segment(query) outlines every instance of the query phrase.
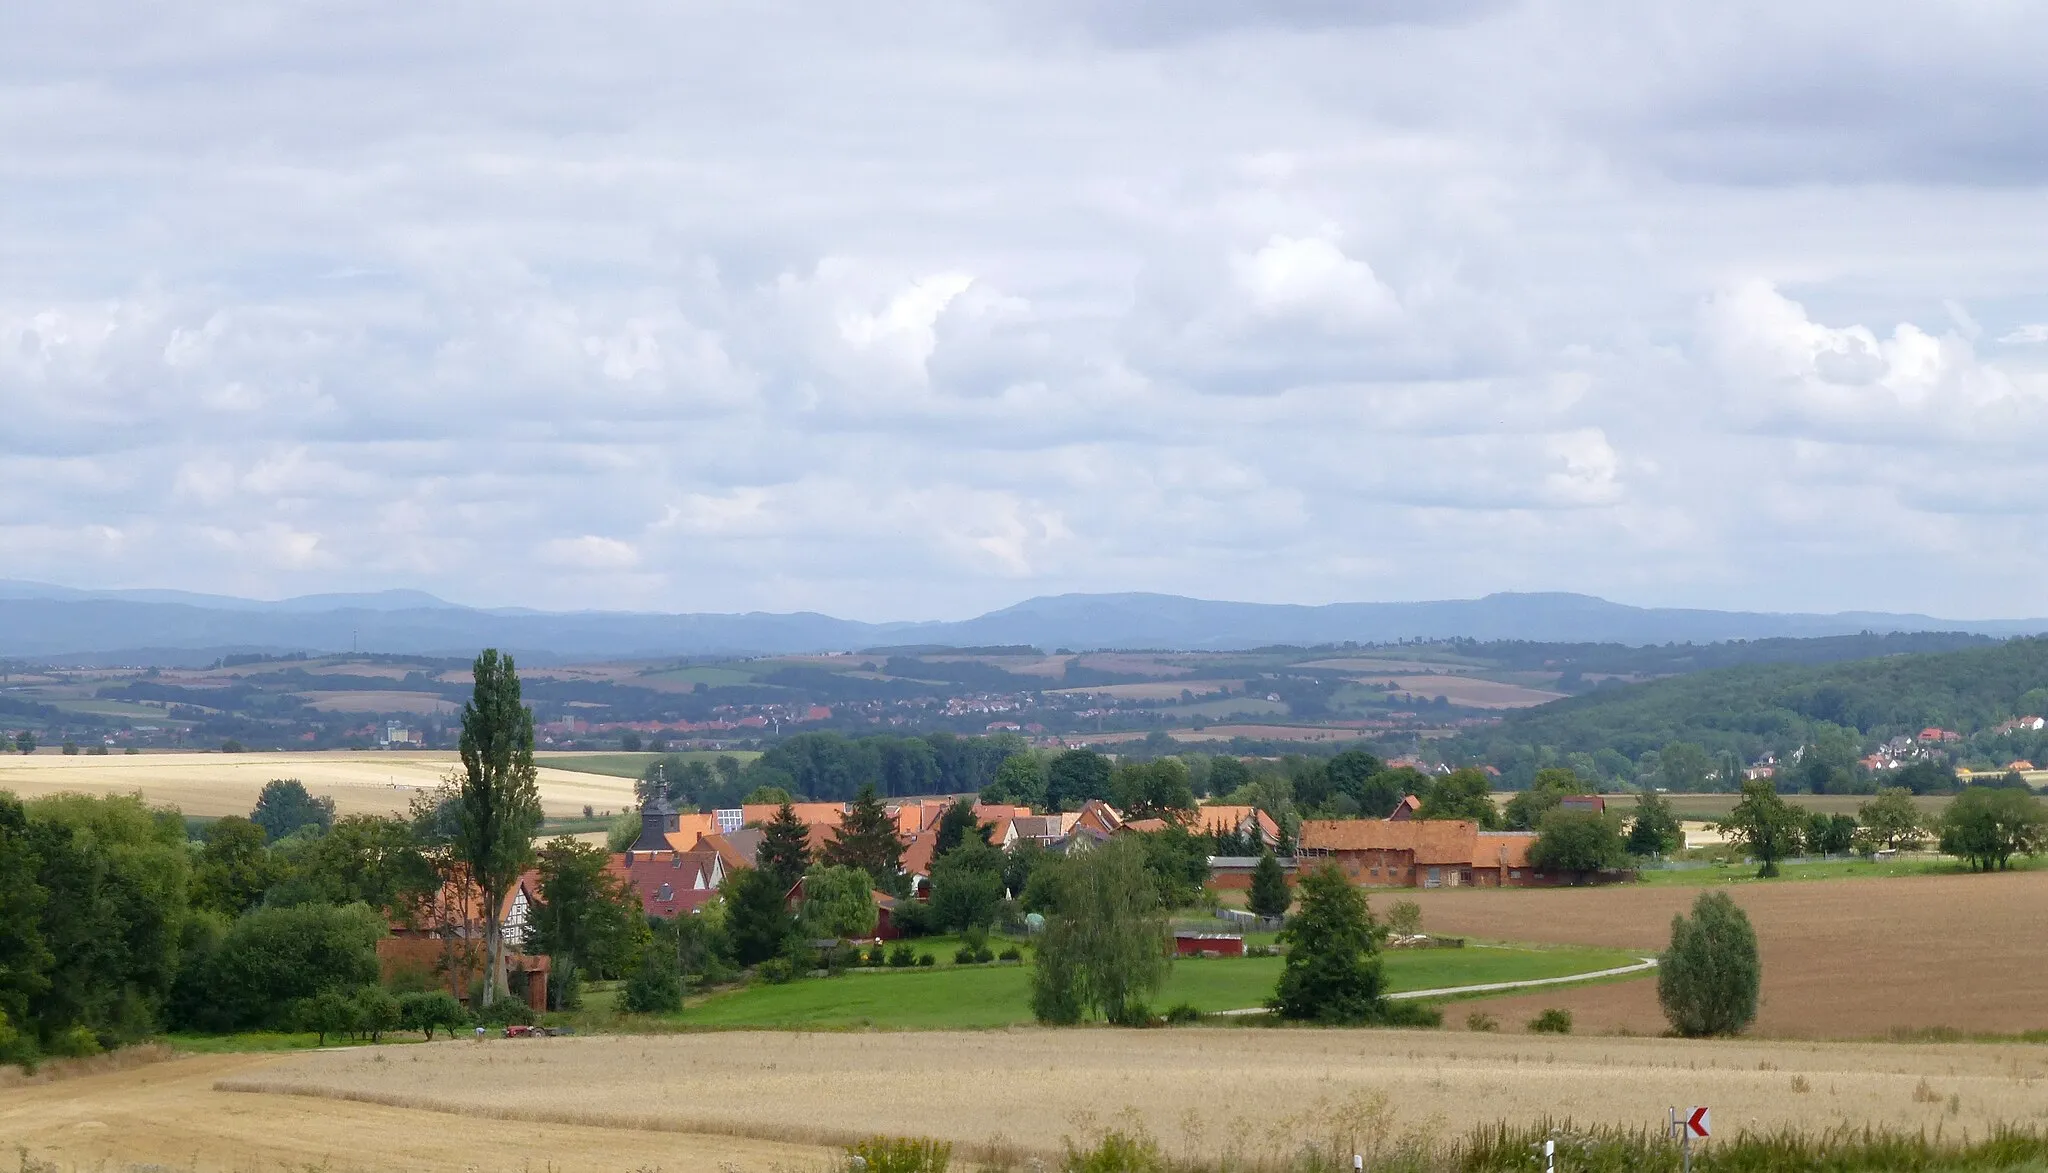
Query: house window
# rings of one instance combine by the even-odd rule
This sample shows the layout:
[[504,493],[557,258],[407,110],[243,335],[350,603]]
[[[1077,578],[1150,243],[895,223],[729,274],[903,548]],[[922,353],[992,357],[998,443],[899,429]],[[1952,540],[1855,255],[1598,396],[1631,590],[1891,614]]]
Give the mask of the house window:
[[1520,869],[1510,869],[1510,878],[1515,879],[1520,879],[1522,874]]
[[661,901],[669,901],[673,899],[673,890],[671,885],[667,883],[663,883],[660,887],[657,894],[657,899]]

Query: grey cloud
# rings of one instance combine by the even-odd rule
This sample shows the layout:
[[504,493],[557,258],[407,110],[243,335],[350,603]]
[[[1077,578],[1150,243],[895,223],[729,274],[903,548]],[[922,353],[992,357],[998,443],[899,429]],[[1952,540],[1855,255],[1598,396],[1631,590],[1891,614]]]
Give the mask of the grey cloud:
[[[2023,159],[2002,176],[1927,151],[1932,138],[1998,157],[1967,123],[1972,103],[2003,102],[2020,128],[2036,113],[2015,63],[2031,17],[1983,9],[1945,25],[1906,9],[1779,18],[1747,6],[1075,4],[1049,17],[971,6],[686,8],[130,6],[81,2],[14,21],[0,67],[0,540],[13,574],[81,583],[280,593],[409,585],[480,603],[721,609],[813,607],[878,619],[966,613],[1044,590],[1137,588],[1318,600],[1563,587],[1698,604],[1996,612],[2048,563],[2020,548],[2012,579],[1972,581],[1884,558],[1888,535],[1938,529],[2001,542],[2011,491],[1929,471],[1973,452],[2028,452],[2048,431],[2038,350],[2017,323],[1981,349],[1948,327],[1946,297],[1995,322],[2040,321],[2040,230]],[[1814,541],[1835,552],[1788,583],[1778,568]]]

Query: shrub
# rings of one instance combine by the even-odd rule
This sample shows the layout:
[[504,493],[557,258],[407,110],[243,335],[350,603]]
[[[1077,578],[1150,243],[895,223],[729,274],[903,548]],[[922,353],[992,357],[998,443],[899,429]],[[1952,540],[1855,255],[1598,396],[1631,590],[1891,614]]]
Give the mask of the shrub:
[[786,956],[777,956],[761,962],[756,969],[757,976],[763,981],[772,984],[785,984],[796,979],[802,972],[798,962]]
[[931,967],[935,965],[936,961],[934,955],[930,953],[923,953],[918,956],[916,964],[920,967]]
[[877,942],[866,955],[865,964],[869,967],[884,967],[888,961],[888,955],[886,947]]
[[501,1028],[512,1024],[531,1025],[535,1020],[535,1014],[524,1001],[508,997],[500,997],[488,1007],[478,1009],[474,1020],[480,1025],[493,1028]]
[[1532,1033],[1570,1034],[1573,1026],[1573,1017],[1570,1011],[1559,1008],[1550,1008],[1542,1011],[1528,1022],[1527,1029]]
[[1008,962],[1010,961],[1022,961],[1022,950],[1013,945],[1005,948],[996,956],[999,960]]
[[850,943],[843,941],[826,951],[824,968],[830,973],[841,973],[861,962],[861,954],[858,948]]
[[682,1009],[684,993],[683,981],[673,953],[665,947],[659,945],[644,950],[639,963],[628,977],[621,1004],[625,1010],[635,1013],[672,1013]]
[[1137,1028],[1154,1026],[1156,1021],[1147,1004],[1140,1000],[1132,999],[1125,1002],[1110,1019],[1114,1025]]
[[96,1035],[84,1025],[74,1025],[55,1034],[51,1039],[47,1048],[49,1054],[56,1057],[75,1058],[89,1057],[101,1053],[102,1048]]
[[1202,1019],[1203,1013],[1191,1004],[1183,1002],[1170,1007],[1164,1014],[1165,1021],[1170,1024],[1181,1024],[1197,1022]]
[[915,962],[914,952],[909,944],[900,942],[889,950],[888,962],[891,967],[904,968],[912,966]]
[[970,946],[964,945],[955,951],[953,958],[955,965],[968,965],[975,964],[978,959],[976,951]]
[[985,945],[974,951],[973,959],[976,964],[985,964],[995,960],[996,954]]
[[1492,1015],[1487,1013],[1475,1011],[1467,1015],[1466,1022],[1467,1030],[1475,1032],[1497,1032],[1499,1028],[1499,1021]]
[[946,1173],[951,1155],[951,1144],[925,1138],[917,1139],[876,1136],[848,1147],[847,1153],[850,1158],[859,1158],[866,1173]]
[[1422,913],[1419,904],[1411,900],[1401,900],[1393,903],[1388,913],[1386,923],[1389,931],[1402,936],[1413,936],[1421,933]]
[[1060,1166],[1061,1173],[1167,1173],[1171,1166],[1156,1141],[1141,1132],[1135,1135],[1111,1131],[1102,1136],[1093,1148],[1077,1148],[1071,1139],[1066,1140],[1066,1154]]

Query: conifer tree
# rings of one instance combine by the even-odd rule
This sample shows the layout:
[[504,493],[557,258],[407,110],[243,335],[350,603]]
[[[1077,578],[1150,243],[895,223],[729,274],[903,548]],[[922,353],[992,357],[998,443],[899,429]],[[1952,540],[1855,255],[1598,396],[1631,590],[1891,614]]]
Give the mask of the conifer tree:
[[897,834],[896,823],[871,784],[864,784],[844,818],[835,839],[826,845],[822,853],[823,862],[830,865],[858,867],[867,871],[879,889],[896,893],[900,888],[903,845]]
[[1269,850],[1261,853],[1259,861],[1254,870],[1248,895],[1249,910],[1261,917],[1282,917],[1292,902],[1292,893],[1287,884],[1284,872],[1275,855]]
[[775,816],[762,825],[763,837],[755,855],[758,868],[775,875],[785,890],[794,885],[810,868],[811,860],[808,842],[808,829],[797,817],[791,803],[783,802]]

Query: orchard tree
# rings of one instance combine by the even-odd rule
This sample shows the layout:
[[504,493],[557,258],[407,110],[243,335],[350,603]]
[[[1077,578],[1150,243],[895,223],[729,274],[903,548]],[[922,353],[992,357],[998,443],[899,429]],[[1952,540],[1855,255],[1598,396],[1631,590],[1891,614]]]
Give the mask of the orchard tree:
[[1913,791],[1904,787],[1891,787],[1880,790],[1875,798],[1859,807],[1856,818],[1860,826],[1856,836],[1865,851],[1912,849],[1919,847],[1925,838],[1921,813],[1913,800]]
[[463,865],[482,898],[488,970],[481,1003],[487,1009],[506,989],[502,911],[506,894],[533,859],[532,837],[542,820],[533,756],[534,736],[532,712],[521,703],[521,687],[513,659],[486,648],[473,664],[474,693],[463,709],[459,749],[463,771],[457,780],[451,846],[455,860]]
[[1778,860],[1798,852],[1804,820],[1800,812],[1785,802],[1765,778],[1743,783],[1742,797],[1719,826],[1730,842],[1746,850],[1760,865],[1759,877],[1768,878],[1779,875]]
[[1706,892],[1696,898],[1691,916],[1674,916],[1669,948],[1658,961],[1658,995],[1660,1003],[1675,1032],[1688,1037],[1734,1034],[1746,1028],[1756,1015],[1761,973],[1755,933],[1745,913],[1723,892]]

